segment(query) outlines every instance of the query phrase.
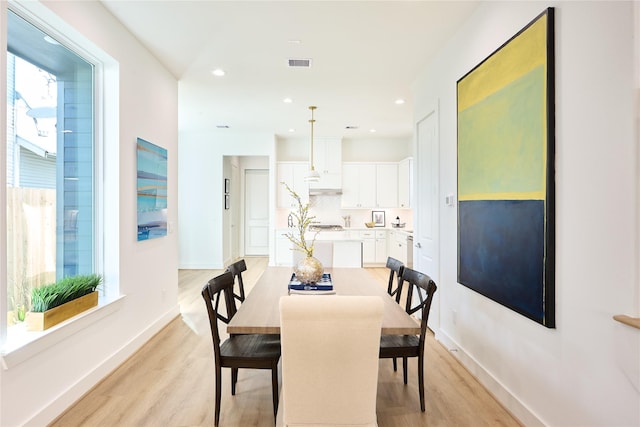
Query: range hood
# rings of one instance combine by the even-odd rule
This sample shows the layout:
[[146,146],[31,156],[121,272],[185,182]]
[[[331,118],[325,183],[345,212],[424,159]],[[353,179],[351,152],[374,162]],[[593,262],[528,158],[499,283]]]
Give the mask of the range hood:
[[342,189],[330,188],[310,188],[309,191],[309,196],[330,195],[342,195]]

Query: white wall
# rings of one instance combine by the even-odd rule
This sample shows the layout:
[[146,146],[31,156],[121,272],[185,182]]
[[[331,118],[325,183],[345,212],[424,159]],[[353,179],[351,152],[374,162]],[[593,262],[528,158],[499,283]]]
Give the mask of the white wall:
[[[179,236],[179,269],[219,269],[224,267],[223,234],[223,172],[223,156],[267,156],[269,160],[271,188],[275,188],[275,136],[265,134],[239,135],[228,132],[181,132],[179,150]],[[270,213],[274,210],[275,203],[273,193],[270,197]]]
[[448,193],[456,194],[456,81],[550,5],[556,8],[556,329],[548,329],[458,284],[456,278],[456,210],[440,205],[440,330],[436,331],[437,338],[457,352],[453,352],[525,425],[582,426],[640,426],[640,331],[613,321],[612,315],[620,313],[639,316],[638,279],[637,143],[634,81],[633,16],[631,2],[536,2],[484,2],[422,75],[416,85],[416,119],[424,117],[430,106],[439,101],[440,161],[440,201]]
[[[381,162],[399,161],[405,158],[413,156],[412,149],[412,140],[410,136],[409,138],[398,138],[394,139],[388,138],[351,139],[347,138],[342,139],[342,161]],[[309,154],[310,142],[308,137],[299,137],[295,138],[279,138],[277,142],[277,161],[309,161]]]
[[[46,425],[128,357],[179,313],[177,302],[177,233],[171,233],[166,237],[137,243],[136,192],[136,138],[140,137],[168,149],[168,222],[177,222],[177,118],[178,88],[176,80],[98,2],[27,2],[24,7],[43,18],[46,26],[54,27],[67,37],[77,40],[79,35],[84,37],[82,43],[96,46],[113,59],[107,71],[114,78],[106,91],[116,111],[111,113],[107,111],[105,179],[104,186],[109,195],[106,205],[106,280],[117,285],[125,296],[112,310],[98,310],[105,315],[92,316],[63,329],[69,331],[62,339],[57,332],[47,336],[54,339],[48,345],[43,338],[35,351],[25,351],[2,358],[6,364],[10,359],[9,369],[0,371],[0,426]],[[6,44],[6,25],[0,28],[0,47]],[[0,12],[5,15],[8,2],[0,2]],[[6,128],[6,114],[1,114],[0,128]],[[1,49],[1,64],[5,63],[6,49]],[[6,230],[2,228],[0,240],[6,242]],[[5,198],[1,197],[0,210],[5,211]]]
[[400,161],[408,157],[413,157],[411,137],[403,139],[385,139],[381,138],[375,139],[343,139],[342,146],[342,158],[343,162],[355,161],[358,162],[389,162]]

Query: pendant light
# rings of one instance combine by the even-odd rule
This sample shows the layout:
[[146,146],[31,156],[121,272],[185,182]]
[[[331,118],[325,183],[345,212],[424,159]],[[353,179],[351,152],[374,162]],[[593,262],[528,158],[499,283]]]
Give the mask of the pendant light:
[[311,129],[310,148],[310,170],[304,178],[305,182],[317,182],[321,179],[319,173],[315,170],[313,160],[314,151],[313,142],[313,132],[315,120],[314,117],[314,110],[318,107],[314,106],[308,106],[311,111],[311,118],[309,121]]

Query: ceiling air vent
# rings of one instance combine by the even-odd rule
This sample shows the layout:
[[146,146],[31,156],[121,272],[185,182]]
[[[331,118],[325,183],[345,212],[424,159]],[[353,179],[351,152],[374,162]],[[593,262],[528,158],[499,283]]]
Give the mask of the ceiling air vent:
[[310,68],[311,64],[311,59],[288,59],[288,67],[305,68]]

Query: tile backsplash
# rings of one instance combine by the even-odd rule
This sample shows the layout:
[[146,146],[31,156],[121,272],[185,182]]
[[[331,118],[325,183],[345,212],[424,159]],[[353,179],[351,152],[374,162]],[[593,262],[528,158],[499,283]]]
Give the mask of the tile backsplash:
[[[390,228],[392,221],[399,217],[401,223],[406,223],[406,229],[413,230],[413,213],[411,209],[343,209],[341,206],[341,195],[319,195],[310,197],[311,214],[317,218],[315,220],[323,224],[337,224],[345,227],[345,223],[343,216],[351,216],[351,228],[363,228],[365,223],[372,221],[372,210],[379,210],[385,212],[385,226]],[[287,217],[290,211],[289,209],[276,209],[276,228],[287,228]]]

